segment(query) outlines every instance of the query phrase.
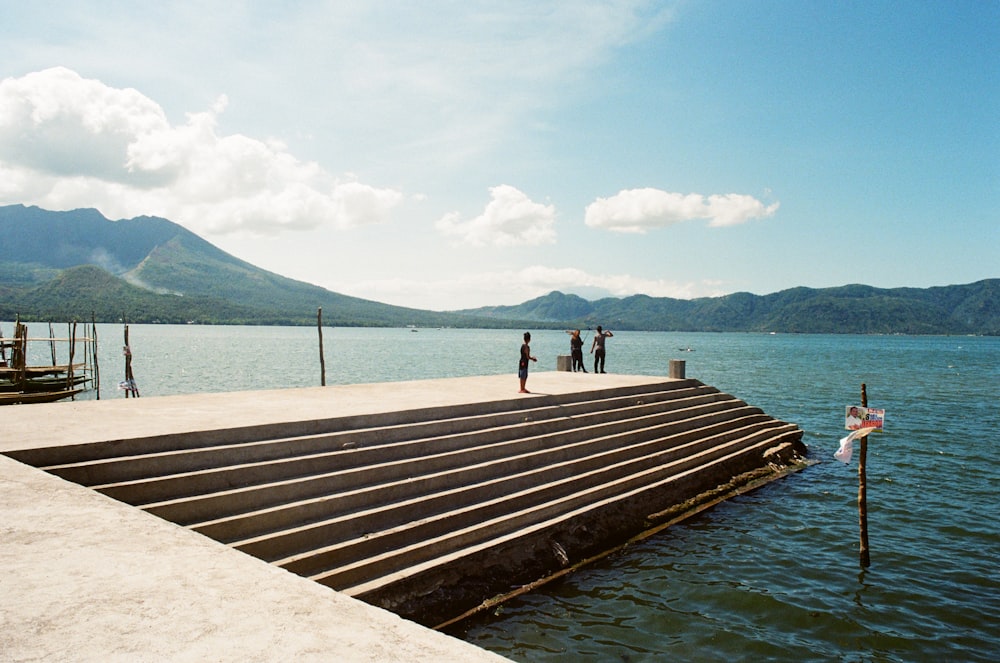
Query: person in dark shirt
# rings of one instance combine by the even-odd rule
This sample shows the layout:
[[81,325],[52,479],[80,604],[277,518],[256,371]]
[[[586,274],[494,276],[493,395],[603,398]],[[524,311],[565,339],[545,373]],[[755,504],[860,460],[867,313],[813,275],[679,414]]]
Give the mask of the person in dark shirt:
[[526,388],[526,382],[528,375],[528,361],[537,361],[536,357],[532,356],[529,343],[531,338],[530,332],[525,332],[523,337],[524,341],[521,347],[518,370],[518,374],[520,381],[520,393],[530,393]]
[[578,370],[585,371],[582,353],[583,341],[580,334],[580,330],[567,330],[566,333],[570,334],[571,338],[570,343],[571,347],[572,369],[574,373]]

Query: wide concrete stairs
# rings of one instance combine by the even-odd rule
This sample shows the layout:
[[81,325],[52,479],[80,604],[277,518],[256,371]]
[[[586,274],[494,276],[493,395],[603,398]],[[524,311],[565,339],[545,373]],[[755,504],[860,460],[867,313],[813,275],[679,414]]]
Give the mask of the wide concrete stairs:
[[10,453],[15,458],[138,507],[286,569],[428,625],[438,624],[492,597],[616,545],[651,526],[650,515],[668,509],[747,472],[794,463],[803,452],[800,429],[690,378],[640,386],[333,419],[318,433],[313,425],[236,429],[226,433],[169,435]]

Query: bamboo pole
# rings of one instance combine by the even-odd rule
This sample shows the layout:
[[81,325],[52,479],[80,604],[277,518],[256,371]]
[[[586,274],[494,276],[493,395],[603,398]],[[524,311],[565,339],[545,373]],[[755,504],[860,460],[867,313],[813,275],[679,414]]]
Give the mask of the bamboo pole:
[[131,385],[129,382],[129,377],[131,370],[131,350],[129,344],[129,334],[127,322],[124,322],[124,340],[123,353],[124,357],[125,391],[125,396],[127,400],[130,396],[131,390]]
[[[74,369],[73,365],[75,356],[75,351],[77,331],[77,324],[74,320],[70,325],[70,338],[68,352],[69,362],[68,360],[67,377],[67,389],[71,389],[74,383]],[[75,400],[75,396],[73,396],[73,400]]]
[[321,386],[326,386],[325,373],[325,365],[323,341],[322,326],[322,307],[318,307],[317,316],[317,320],[319,340],[319,355],[321,371]]
[[15,331],[17,343],[13,351],[14,355],[14,364],[18,387],[18,391],[25,391],[27,373],[26,369],[27,365],[26,352],[27,354],[27,326],[17,321]]
[[53,324],[49,321],[49,333],[51,356],[52,362],[52,366],[57,366],[57,358],[56,343]]
[[82,370],[84,378],[84,385],[86,388],[86,375],[93,375],[91,363],[92,352],[91,347],[92,338],[88,323],[84,322],[83,325],[83,335],[82,339],[83,345],[82,351],[83,357],[83,365]]
[[129,339],[129,330],[127,321],[124,326],[124,347],[123,352],[125,356],[125,384],[126,398],[128,398],[130,393],[137,399],[140,394],[134,379],[132,367],[132,354]]
[[[868,532],[866,470],[867,436],[861,436],[860,440],[858,473],[859,473],[858,507],[859,511],[860,541],[860,567],[865,568],[870,567],[870,558]],[[866,409],[868,404],[866,386],[863,382],[861,388],[861,405]]]
[[100,401],[100,377],[98,361],[98,337],[96,325],[96,314],[92,312],[92,322],[93,342],[92,346],[93,358],[93,377],[96,388],[96,399]]

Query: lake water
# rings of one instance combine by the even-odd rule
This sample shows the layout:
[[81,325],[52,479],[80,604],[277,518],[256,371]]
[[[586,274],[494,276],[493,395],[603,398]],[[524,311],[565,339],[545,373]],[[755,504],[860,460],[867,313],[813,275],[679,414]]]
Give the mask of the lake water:
[[[669,359],[685,359],[688,376],[713,385],[800,427],[816,465],[714,509],[459,628],[457,636],[517,661],[1000,661],[1000,522],[997,515],[1000,474],[996,457],[1000,426],[1000,338],[619,332],[608,343],[608,372],[666,375]],[[315,328],[131,325],[134,373],[143,397],[183,393],[311,386],[320,384],[318,336]],[[509,373],[513,392],[521,330],[387,329],[328,328],[323,331],[327,385]],[[886,409],[886,432],[869,437],[868,496],[871,567],[861,571],[858,558],[857,459],[847,466],[832,459],[843,431],[844,405],[860,403],[860,383],[867,383],[869,406]],[[123,398],[115,386],[123,377],[122,326],[98,325],[103,398]],[[568,335],[554,331],[532,331],[538,371],[554,369],[557,355],[568,353]],[[31,336],[48,336],[48,325],[30,325]],[[3,323],[8,338],[14,326]]]

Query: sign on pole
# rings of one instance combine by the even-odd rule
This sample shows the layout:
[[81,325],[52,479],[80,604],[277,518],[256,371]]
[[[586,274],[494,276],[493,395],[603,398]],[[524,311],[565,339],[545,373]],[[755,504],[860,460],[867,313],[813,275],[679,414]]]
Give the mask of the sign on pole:
[[845,429],[849,430],[870,429],[881,431],[884,429],[885,410],[860,406],[845,406]]
[[839,449],[834,453],[834,457],[845,464],[850,462],[853,452],[853,442],[857,439],[860,443],[858,471],[859,477],[858,506],[859,510],[860,540],[860,563],[863,569],[870,565],[870,556],[868,544],[866,481],[866,472],[867,438],[870,433],[884,430],[885,409],[868,408],[866,384],[861,384],[861,406],[845,406],[845,429],[852,431],[847,436],[841,439]]

